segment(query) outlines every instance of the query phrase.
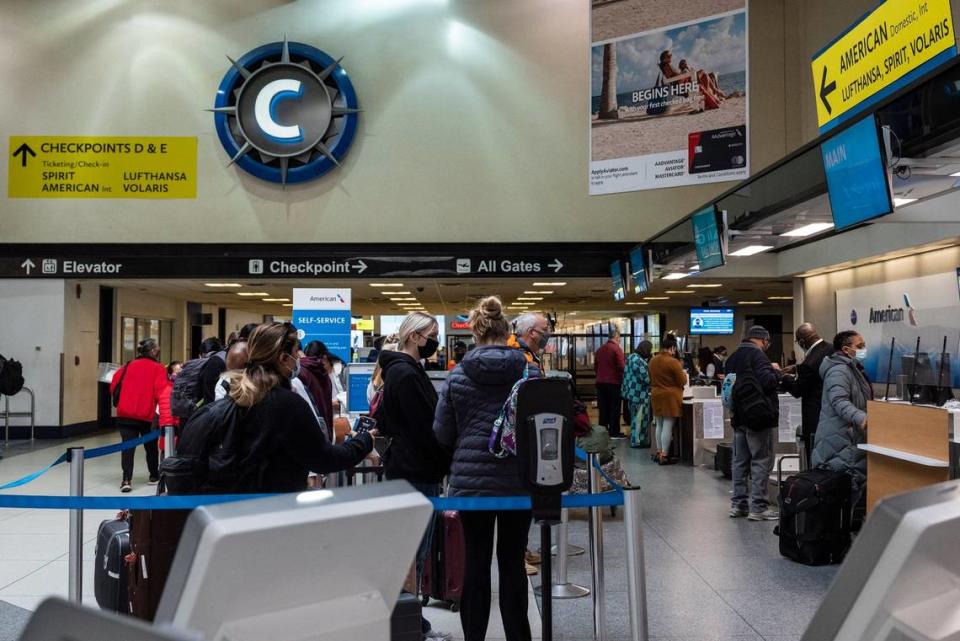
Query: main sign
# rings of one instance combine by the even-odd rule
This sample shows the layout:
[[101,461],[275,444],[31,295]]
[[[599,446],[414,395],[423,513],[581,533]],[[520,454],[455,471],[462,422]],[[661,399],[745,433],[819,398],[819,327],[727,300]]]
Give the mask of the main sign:
[[317,178],[340,164],[352,143],[358,124],[358,100],[350,79],[337,60],[320,50],[305,44],[285,41],[260,46],[233,62],[218,88],[213,109],[218,136],[231,161],[258,178],[281,184],[305,182]]
[[818,125],[822,133],[836,126],[841,122],[895,92],[957,54],[950,0],[887,0],[813,56],[812,66]]
[[333,289],[295,288],[293,292],[293,310],[292,321],[298,330],[298,336],[303,347],[315,340],[323,342],[332,353],[346,363],[351,362],[351,289]]

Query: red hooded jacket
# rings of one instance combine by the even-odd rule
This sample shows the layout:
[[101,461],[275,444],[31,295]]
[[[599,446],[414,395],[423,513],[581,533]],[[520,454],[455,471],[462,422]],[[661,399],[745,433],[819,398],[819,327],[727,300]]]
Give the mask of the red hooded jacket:
[[121,388],[116,414],[118,418],[131,419],[152,423],[157,412],[157,407],[166,388],[168,380],[165,367],[153,359],[146,357],[140,357],[130,362],[115,373],[110,386],[111,396],[119,384]]

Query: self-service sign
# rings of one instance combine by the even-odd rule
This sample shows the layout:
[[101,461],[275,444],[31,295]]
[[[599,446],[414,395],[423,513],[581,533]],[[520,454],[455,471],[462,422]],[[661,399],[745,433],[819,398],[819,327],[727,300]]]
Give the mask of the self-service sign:
[[9,140],[8,161],[8,197],[13,198],[109,198],[176,199],[197,198],[197,137],[52,136],[11,136]]
[[812,71],[816,101],[818,125],[822,133],[836,126],[841,122],[904,87],[957,54],[950,0],[886,0],[813,56]]
[[330,289],[294,288],[293,293],[293,311],[292,322],[297,328],[300,341],[305,348],[311,341],[318,340],[326,345],[330,352],[347,363],[351,362],[351,289]]

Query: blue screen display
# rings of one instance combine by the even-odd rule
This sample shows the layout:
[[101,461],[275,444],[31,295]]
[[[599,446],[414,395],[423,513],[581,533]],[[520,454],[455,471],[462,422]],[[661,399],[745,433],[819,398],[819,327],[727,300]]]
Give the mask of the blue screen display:
[[852,226],[871,219],[891,213],[893,209],[885,162],[881,153],[880,142],[874,116],[871,115],[822,144],[821,149],[829,196],[835,227],[840,229]]
[[613,294],[614,300],[618,302],[625,300],[625,286],[621,264],[619,260],[611,264],[610,268],[611,274]]
[[640,245],[631,250],[629,257],[629,267],[633,284],[633,290],[635,294],[642,294],[648,291],[648,283],[644,252]]
[[734,310],[729,308],[704,309],[696,308],[690,310],[690,335],[730,335],[734,333]]
[[361,372],[351,372],[349,379],[349,387],[347,397],[349,406],[346,410],[351,413],[364,413],[369,411],[369,404],[367,400],[367,388],[372,376],[372,372]]
[[700,272],[725,265],[721,241],[715,209],[711,206],[693,214],[692,219],[693,233]]

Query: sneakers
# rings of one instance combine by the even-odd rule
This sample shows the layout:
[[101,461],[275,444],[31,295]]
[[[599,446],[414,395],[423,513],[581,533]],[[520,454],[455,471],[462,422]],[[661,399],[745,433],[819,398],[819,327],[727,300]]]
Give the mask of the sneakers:
[[528,549],[525,552],[525,562],[532,565],[537,565],[541,563],[541,555],[538,553]]
[[743,508],[734,507],[730,509],[729,516],[732,518],[740,518],[748,516],[748,509]]
[[148,485],[157,485],[159,481],[159,477],[155,476],[150,476],[148,481]]
[[123,493],[128,493],[132,491],[132,486],[130,480],[123,480],[120,487],[120,491]]
[[770,521],[779,520],[780,515],[778,511],[768,508],[761,513],[752,512],[747,516],[748,520],[755,521]]
[[424,635],[424,641],[453,641],[454,636],[450,633],[432,629]]

